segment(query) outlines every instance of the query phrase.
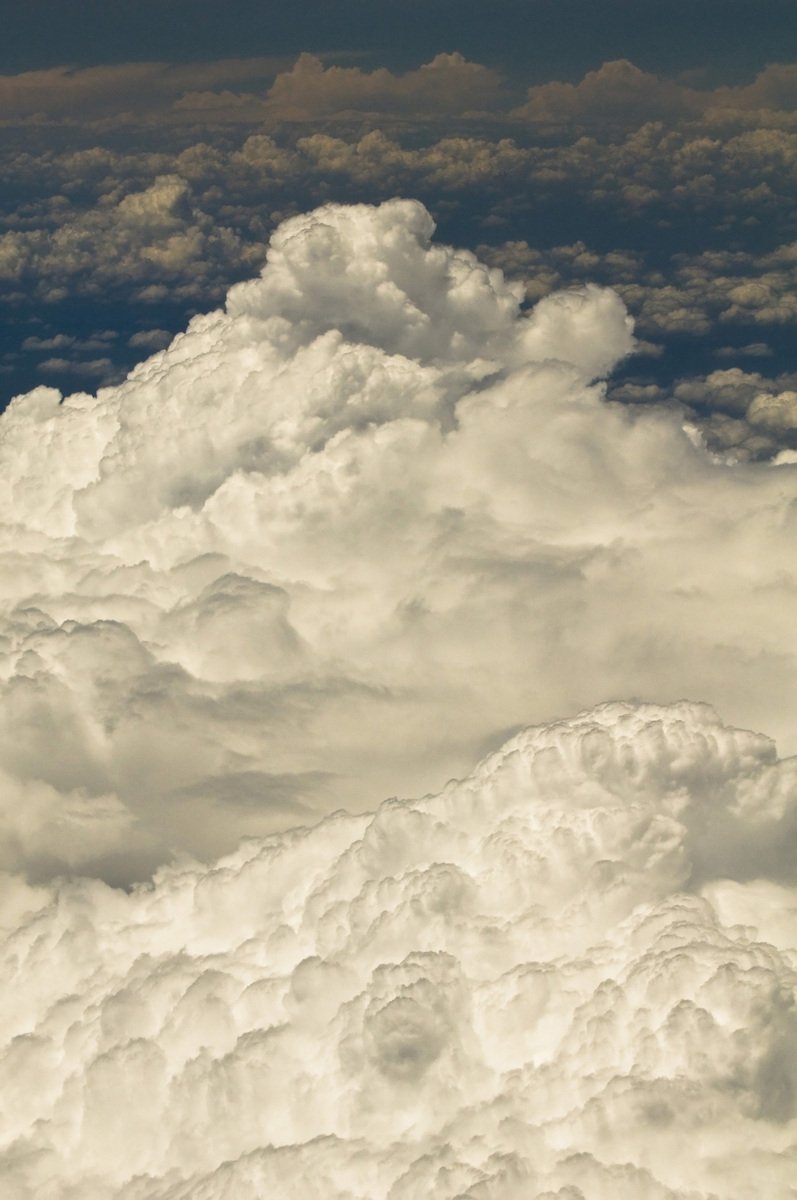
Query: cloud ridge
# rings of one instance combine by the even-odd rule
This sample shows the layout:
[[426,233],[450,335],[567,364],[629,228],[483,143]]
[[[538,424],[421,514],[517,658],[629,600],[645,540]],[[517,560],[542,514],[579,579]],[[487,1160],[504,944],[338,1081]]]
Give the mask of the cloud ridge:
[[[128,895],[86,878],[35,889],[6,885],[20,912],[2,951],[3,974],[25,984],[4,990],[0,1071],[7,1101],[0,1175],[13,1198],[125,1200],[306,1195],[309,1184],[324,1197],[624,1197],[687,1200],[761,1195],[787,1200],[795,1129],[795,1018],[797,888],[782,846],[796,826],[795,760],[778,760],[770,738],[725,726],[708,706],[613,704],[516,735],[466,778],[423,800],[388,801],[371,814],[334,814],[315,826],[248,842],[213,865],[175,864]],[[739,839],[760,850],[755,879],[748,878],[737,854]]]

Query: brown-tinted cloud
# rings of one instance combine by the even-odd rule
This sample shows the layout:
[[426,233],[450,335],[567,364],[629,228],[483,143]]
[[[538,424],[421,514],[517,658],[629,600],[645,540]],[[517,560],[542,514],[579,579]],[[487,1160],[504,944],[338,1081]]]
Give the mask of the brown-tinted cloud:
[[198,298],[212,293],[225,283],[231,270],[260,261],[264,247],[246,244],[230,229],[220,225],[194,204],[189,186],[180,176],[157,176],[150,185],[73,216],[51,232],[45,229],[12,230],[0,236],[0,280],[12,288],[27,288],[45,301],[61,300],[69,295],[101,295],[111,289],[124,288],[129,298],[143,302],[160,300],[166,295]]
[[273,56],[181,64],[162,62],[139,62],[84,68],[65,66],[10,75],[0,75],[0,110],[3,122],[28,121],[45,121],[49,118],[74,121],[111,117],[126,112],[139,112],[167,106],[186,92],[196,89],[260,84],[264,87],[285,64],[285,59]]
[[767,67],[748,85],[700,89],[677,79],[664,78],[639,68],[627,59],[604,62],[598,69],[589,72],[577,83],[554,81],[529,87],[525,104],[514,109],[513,115],[526,121],[557,124],[586,124],[591,126],[640,125],[649,120],[673,121],[706,119],[715,122],[727,121],[738,115],[753,112],[758,113],[762,122],[780,112],[792,113],[797,105],[797,64],[775,64]]
[[[485,257],[523,279],[532,300],[556,288],[596,280],[619,289],[651,354],[671,339],[709,337],[728,366],[747,355],[744,344],[771,355],[772,332],[797,321],[794,208],[797,185],[797,135],[786,107],[793,102],[794,68],[775,64],[748,84],[707,90],[690,81],[660,79],[628,62],[607,63],[576,84],[550,83],[531,88],[527,104],[510,115],[498,73],[451,53],[405,73],[326,63],[307,54],[259,88],[258,75],[272,60],[257,59],[179,67],[147,64],[85,72],[47,72],[28,77],[20,93],[31,111],[50,94],[52,113],[70,108],[90,122],[69,149],[10,150],[1,162],[10,200],[0,219],[0,278],[5,302],[123,295],[127,303],[209,304],[260,260],[270,231],[283,217],[327,198],[376,201],[398,194],[419,196],[440,215],[469,221]],[[746,451],[773,453],[791,442],[787,419],[743,428]],[[141,92],[143,108],[123,136],[113,122],[133,92]],[[666,396],[661,383],[641,377],[624,382],[622,396]],[[564,209],[579,212],[571,237],[553,238],[548,229]],[[79,360],[83,351],[53,346],[53,361]],[[66,327],[56,324],[46,331],[23,330],[19,353],[26,335],[56,338]],[[669,259],[649,253],[661,235],[674,247]],[[716,364],[711,349],[695,378],[707,378]],[[614,244],[592,230],[609,222]],[[736,439],[740,428],[724,425],[721,439]],[[679,229],[693,248],[686,254],[679,244]]]
[[438,54],[433,60],[417,69],[398,75],[384,68],[368,72],[356,67],[325,66],[316,56],[302,54],[290,71],[279,75],[268,92],[266,106],[269,117],[304,120],[354,111],[421,115],[459,115],[466,111],[494,107],[499,98],[502,78],[499,72],[477,63],[469,62],[458,53]]
[[563,123],[588,121],[593,124],[618,120],[640,124],[647,120],[664,117],[670,118],[686,116],[701,111],[700,94],[691,89],[639,69],[632,63],[625,59],[604,63],[599,69],[588,72],[578,84],[554,81],[529,88],[526,103],[514,110],[514,116],[532,121]]

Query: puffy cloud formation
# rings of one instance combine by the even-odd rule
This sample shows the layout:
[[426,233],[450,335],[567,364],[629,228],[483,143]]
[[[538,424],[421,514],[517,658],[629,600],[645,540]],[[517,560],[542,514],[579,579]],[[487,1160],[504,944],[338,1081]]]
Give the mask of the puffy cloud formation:
[[262,246],[248,244],[227,226],[218,224],[195,204],[188,182],[174,174],[157,176],[147,187],[121,195],[118,188],[108,191],[95,207],[66,218],[54,232],[43,228],[10,230],[0,235],[0,281],[8,287],[30,288],[44,301],[62,300],[71,294],[92,297],[106,296],[111,289],[123,288],[129,298],[142,303],[178,298],[187,300],[225,292],[218,282],[245,266],[252,267],[262,259]]
[[377,207],[331,205],[284,223],[274,235],[262,276],[231,289],[225,309],[202,316],[119,385],[65,398],[45,387],[18,398],[0,420],[0,488],[4,517],[0,582],[0,757],[4,802],[0,864],[39,879],[68,868],[123,882],[142,877],[178,850],[205,857],[233,849],[242,835],[262,835],[340,806],[362,811],[380,796],[430,791],[529,720],[548,719],[616,696],[672,701],[685,695],[715,702],[734,721],[775,732],[789,748],[797,689],[792,618],[795,465],[731,467],[713,460],[672,414],[607,404],[599,377],[632,348],[629,317],[616,293],[590,285],[546,296],[531,311],[522,308],[523,289],[465,252],[434,244],[431,216],[415,201],[395,200]]
[[[490,262],[514,274],[526,274],[531,297],[543,296],[549,289],[589,277],[609,278],[635,315],[640,330],[659,336],[675,333],[705,334],[717,327],[787,326],[797,320],[797,304],[794,294],[797,277],[797,243],[783,244],[764,254],[708,251],[695,255],[675,254],[669,275],[648,266],[643,255],[627,251],[612,251],[600,256],[581,241],[543,251],[523,241],[511,241],[497,247],[478,247]],[[756,353],[756,342],[744,349]]]
[[604,62],[597,70],[588,71],[577,84],[553,81],[529,87],[525,104],[516,109],[514,115],[531,121],[593,124],[607,121],[637,126],[648,120],[699,117],[718,124],[740,119],[746,113],[754,113],[758,121],[791,115],[797,106],[797,66],[792,63],[772,63],[760,72],[750,84],[699,89],[679,81],[661,77],[641,69],[626,59]]
[[87,878],[36,889],[6,878],[2,894],[9,933],[4,940],[0,1072],[4,1102],[0,1180],[8,1200],[200,1200],[322,1197],[333,1200],[750,1200],[789,1200],[793,1193],[797,1100],[797,894],[793,848],[797,811],[796,760],[779,761],[769,738],[724,726],[706,705],[610,705],[516,735],[465,779],[422,801],[387,801],[374,814],[330,816],[313,827],[245,843],[209,868],[180,863],[129,895]]
[[315,56],[304,52],[297,60],[292,69],[277,76],[266,97],[266,115],[273,118],[303,120],[351,111],[416,113],[428,116],[455,114],[492,105],[498,97],[501,79],[498,72],[478,63],[468,62],[460,53],[442,53],[416,70],[397,75],[383,67],[369,73],[355,67],[326,66]]
[[326,55],[301,54],[291,63],[287,57],[255,57],[222,59],[208,62],[137,62],[85,68],[62,67],[0,75],[1,126],[70,125],[93,125],[100,129],[149,123],[157,112],[158,119],[178,126],[188,119],[218,121],[309,120],[350,111],[434,115],[479,111],[500,104],[502,73],[482,64],[470,62],[457,53],[441,53],[419,67],[398,75],[384,67],[368,72],[356,67],[325,65]]

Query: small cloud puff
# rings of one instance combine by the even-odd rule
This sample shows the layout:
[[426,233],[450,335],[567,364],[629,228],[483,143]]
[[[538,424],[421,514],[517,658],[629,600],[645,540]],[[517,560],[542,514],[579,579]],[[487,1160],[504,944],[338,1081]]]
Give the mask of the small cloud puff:
[[[465,779],[419,801],[388,801],[373,813],[329,816],[317,826],[248,842],[209,868],[183,862],[127,895],[86,879],[35,889],[6,877],[2,899],[15,924],[0,953],[4,978],[0,1070],[6,1102],[0,1178],[14,1200],[126,1200],[277,1196],[336,1198],[496,1197],[700,1200],[727,1195],[788,1200],[797,1105],[795,970],[797,890],[786,847],[797,819],[794,760],[779,761],[769,738],[724,726],[706,705],[611,705],[516,735]],[[768,847],[751,882],[736,851],[742,842]]]

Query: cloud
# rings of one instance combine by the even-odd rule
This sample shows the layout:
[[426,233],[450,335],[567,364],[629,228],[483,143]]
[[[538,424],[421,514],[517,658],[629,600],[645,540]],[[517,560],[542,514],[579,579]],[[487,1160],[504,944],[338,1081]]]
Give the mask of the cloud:
[[159,350],[164,348],[172,341],[172,336],[168,331],[161,329],[152,329],[139,331],[131,335],[127,342],[129,346],[136,349],[142,348],[148,350]]
[[429,62],[399,74],[382,66],[370,71],[344,64],[352,52],[340,51],[334,55],[303,53],[295,60],[284,56],[257,56],[182,63],[146,61],[79,68],[69,64],[0,76],[0,98],[5,126],[88,126],[109,130],[157,122],[162,126],[251,124],[266,120],[309,121],[355,113],[432,118],[442,115],[466,118],[492,112],[509,124],[525,123],[567,126],[637,127],[648,121],[705,123],[716,128],[755,125],[793,130],[797,91],[797,70],[793,63],[771,63],[746,85],[695,86],[684,77],[668,78],[642,69],[627,59],[604,61],[575,83],[552,80],[529,86],[524,104],[511,106],[515,98],[497,68],[468,60],[457,52],[439,54]]
[[72,348],[75,344],[76,339],[70,335],[58,334],[51,337],[41,338],[37,336],[30,336],[23,341],[21,348],[26,351],[41,351],[58,350]]
[[[765,253],[704,251],[696,254],[674,254],[670,270],[650,265],[645,254],[621,249],[599,254],[582,242],[540,249],[518,239],[495,246],[479,246],[479,253],[512,275],[524,278],[529,297],[535,300],[554,288],[592,278],[611,282],[632,312],[640,330],[661,335],[677,333],[704,334],[716,326],[782,326],[794,323],[797,311],[793,298],[797,268],[797,251],[793,242],[780,245]],[[737,349],[722,348],[722,356],[740,355],[761,356],[767,353],[766,343],[757,342]]]
[[641,69],[627,59],[605,61],[575,84],[554,80],[529,86],[524,104],[512,108],[513,94],[498,70],[455,53],[441,53],[429,62],[400,74],[381,66],[371,71],[328,61],[333,56],[303,53],[293,62],[273,57],[180,64],[149,62],[77,70],[67,67],[0,78],[0,94],[8,91],[10,122],[81,121],[109,127],[151,120],[157,109],[164,125],[221,128],[230,123],[253,126],[262,121],[328,121],[353,114],[429,121],[444,115],[466,121],[491,114],[509,129],[520,122],[567,128],[592,127],[612,131],[640,126],[649,121],[733,128],[793,129],[797,74],[792,63],[771,64],[747,85],[697,87],[682,78],[666,78]]
[[771,348],[767,343],[761,342],[754,342],[739,347],[731,346],[724,346],[719,348],[715,351],[716,357],[727,359],[734,359],[742,357],[765,358],[772,357],[773,352]]
[[6,1105],[0,1171],[5,1192],[17,1200],[126,1200],[307,1195],[307,1180],[324,1197],[604,1197],[652,1200],[703,1200],[722,1195],[789,1197],[797,1088],[794,952],[797,916],[794,870],[795,760],[779,761],[769,738],[723,725],[705,705],[612,705],[518,733],[463,780],[421,800],[393,800],[359,816],[337,814],[312,827],[247,842],[208,868],[186,862],[162,870],[153,883],[125,893],[86,878],[35,888],[4,876],[3,910],[14,922],[0,954],[5,979],[0,1066]]
[[774,456],[780,451],[797,445],[797,378],[793,373],[770,378],[734,367],[726,370],[715,371],[706,376],[679,381],[674,390],[674,397],[705,416],[700,426],[713,450],[729,452],[736,457],[753,457]]
[[108,380],[117,373],[112,360],[106,357],[89,360],[75,360],[58,357],[52,357],[41,361],[38,365],[38,370],[43,373],[56,374],[72,374],[98,378],[104,381]]
[[[263,115],[242,120],[240,145],[232,139],[218,112],[204,125],[172,127],[167,120],[135,140],[110,129],[46,135],[48,140],[9,145],[0,165],[14,203],[3,217],[0,238],[0,300],[15,317],[41,302],[65,307],[81,296],[102,305],[112,294],[116,320],[128,337],[140,324],[140,305],[150,306],[153,323],[176,328],[196,310],[219,303],[226,289],[261,262],[270,232],[283,218],[329,198],[375,201],[396,195],[417,195],[468,245],[499,237],[514,245],[531,243],[525,275],[532,300],[557,287],[596,280],[617,288],[647,340],[671,342],[715,331],[718,322],[744,327],[746,340],[778,343],[776,328],[794,322],[791,246],[797,134],[788,128],[658,120],[630,129],[566,130],[561,138],[538,137],[523,122],[494,115],[453,124],[451,115],[415,117],[398,109],[350,117],[318,117],[265,130]],[[28,351],[2,365],[12,374],[6,395],[34,386],[37,368]],[[716,230],[734,254],[700,256],[700,244],[712,245]],[[120,370],[133,364],[122,339],[113,361]],[[53,312],[54,332],[76,333],[65,316]],[[262,94],[240,93],[246,104],[263,105]],[[148,217],[130,220],[134,203],[149,209]],[[694,247],[688,262],[675,257],[685,244]],[[398,86],[421,72],[390,76]],[[491,247],[489,260],[501,266],[500,247]],[[158,207],[168,203],[175,202],[168,221]],[[373,75],[354,71],[358,86]],[[582,249],[567,260],[566,247]],[[719,345],[733,338],[720,330]],[[581,242],[587,229],[594,245]],[[64,388],[70,380],[52,376]]]
[[368,73],[356,67],[324,66],[320,59],[305,52],[297,60],[292,69],[277,76],[266,97],[267,115],[280,119],[304,120],[353,111],[406,113],[425,116],[445,114],[454,115],[493,106],[500,95],[501,75],[497,71],[477,63],[469,62],[459,53],[442,53],[417,69],[398,75],[383,67]]
[[325,64],[323,57],[303,52],[288,70],[280,72],[264,95],[206,89],[185,93],[174,105],[174,111],[198,121],[235,122],[240,124],[329,121],[354,114],[406,119],[410,117],[426,122],[444,117],[465,120],[501,107],[503,77],[497,70],[465,59],[460,53],[442,53],[416,69],[397,74],[382,66],[370,72],[357,67]]
[[794,437],[797,433],[797,391],[791,390],[776,395],[760,394],[755,397],[747,411],[748,420],[755,426],[760,426],[775,433],[787,433]]
[[661,118],[681,118],[699,111],[701,96],[692,89],[642,70],[629,61],[622,59],[603,63],[599,69],[587,73],[579,83],[550,82],[529,87],[526,103],[515,110],[515,116],[529,120],[558,123],[574,121],[595,123],[618,121],[640,125],[646,121]]
[[0,106],[5,124],[24,122],[36,124],[56,120],[71,123],[119,119],[155,109],[164,109],[176,98],[200,86],[207,88],[221,84],[251,84],[267,80],[286,64],[280,57],[253,57],[180,64],[157,62],[139,62],[81,68],[65,66],[0,76]]
[[[460,115],[501,106],[503,75],[493,68],[470,61],[456,53],[442,53],[416,69],[397,74],[382,66],[370,72],[357,67],[326,64],[329,55],[301,54],[294,62],[284,56],[258,56],[191,63],[140,62],[82,68],[65,65],[42,70],[0,75],[0,102],[5,126],[53,125],[116,128],[158,122],[178,128],[191,124],[259,123],[265,120],[311,120],[351,112],[433,116]],[[343,52],[336,56],[344,61],[350,56]]]
[[[22,784],[39,781],[64,794],[116,798],[131,820],[115,844],[92,853],[92,872],[127,883],[181,850],[207,858],[317,811],[370,806],[375,796],[418,794],[467,769],[477,749],[499,744],[507,730],[616,696],[704,697],[741,724],[771,729],[789,748],[795,684],[790,511],[795,466],[730,466],[705,453],[674,412],[608,403],[598,379],[633,348],[629,319],[616,292],[589,284],[549,295],[525,312],[523,288],[466,252],[435,243],[431,215],[417,202],[397,200],[375,207],[330,205],[287,221],[274,233],[262,275],[230,289],[225,308],[202,316],[118,385],[67,397],[44,386],[14,401],[0,421],[3,513],[0,769]],[[784,427],[785,417],[759,407],[759,428]],[[147,221],[151,199],[137,197],[130,208]]]
[[756,372],[746,372],[736,366],[707,374],[684,377],[667,386],[627,379],[610,387],[610,397],[624,403],[677,405],[705,441],[712,452],[725,456],[730,461],[765,459],[777,460],[779,455],[795,445],[795,390],[797,375],[787,373],[768,378]]
[[770,64],[750,84],[697,89],[681,80],[664,78],[640,68],[626,59],[604,62],[598,69],[587,72],[577,84],[555,81],[533,85],[528,90],[526,102],[514,110],[513,116],[536,123],[637,126],[653,120],[673,122],[702,119],[716,124],[736,120],[745,112],[754,112],[760,122],[778,113],[791,114],[797,105],[797,68],[792,63]]
[[[70,212],[53,233],[43,228],[8,231],[0,236],[0,280],[14,286],[25,285],[45,302],[60,301],[71,295],[106,296],[110,289],[122,289],[138,303],[158,302],[168,296],[187,299],[221,292],[231,273],[262,258],[262,246],[253,246],[196,206],[188,182],[176,175],[158,175],[147,187],[107,193],[94,208]],[[44,348],[30,343],[28,349]]]
[[797,66],[793,63],[772,63],[763,69],[750,84],[733,87],[718,87],[711,95],[710,108],[749,109],[760,111],[793,111],[797,106]]

